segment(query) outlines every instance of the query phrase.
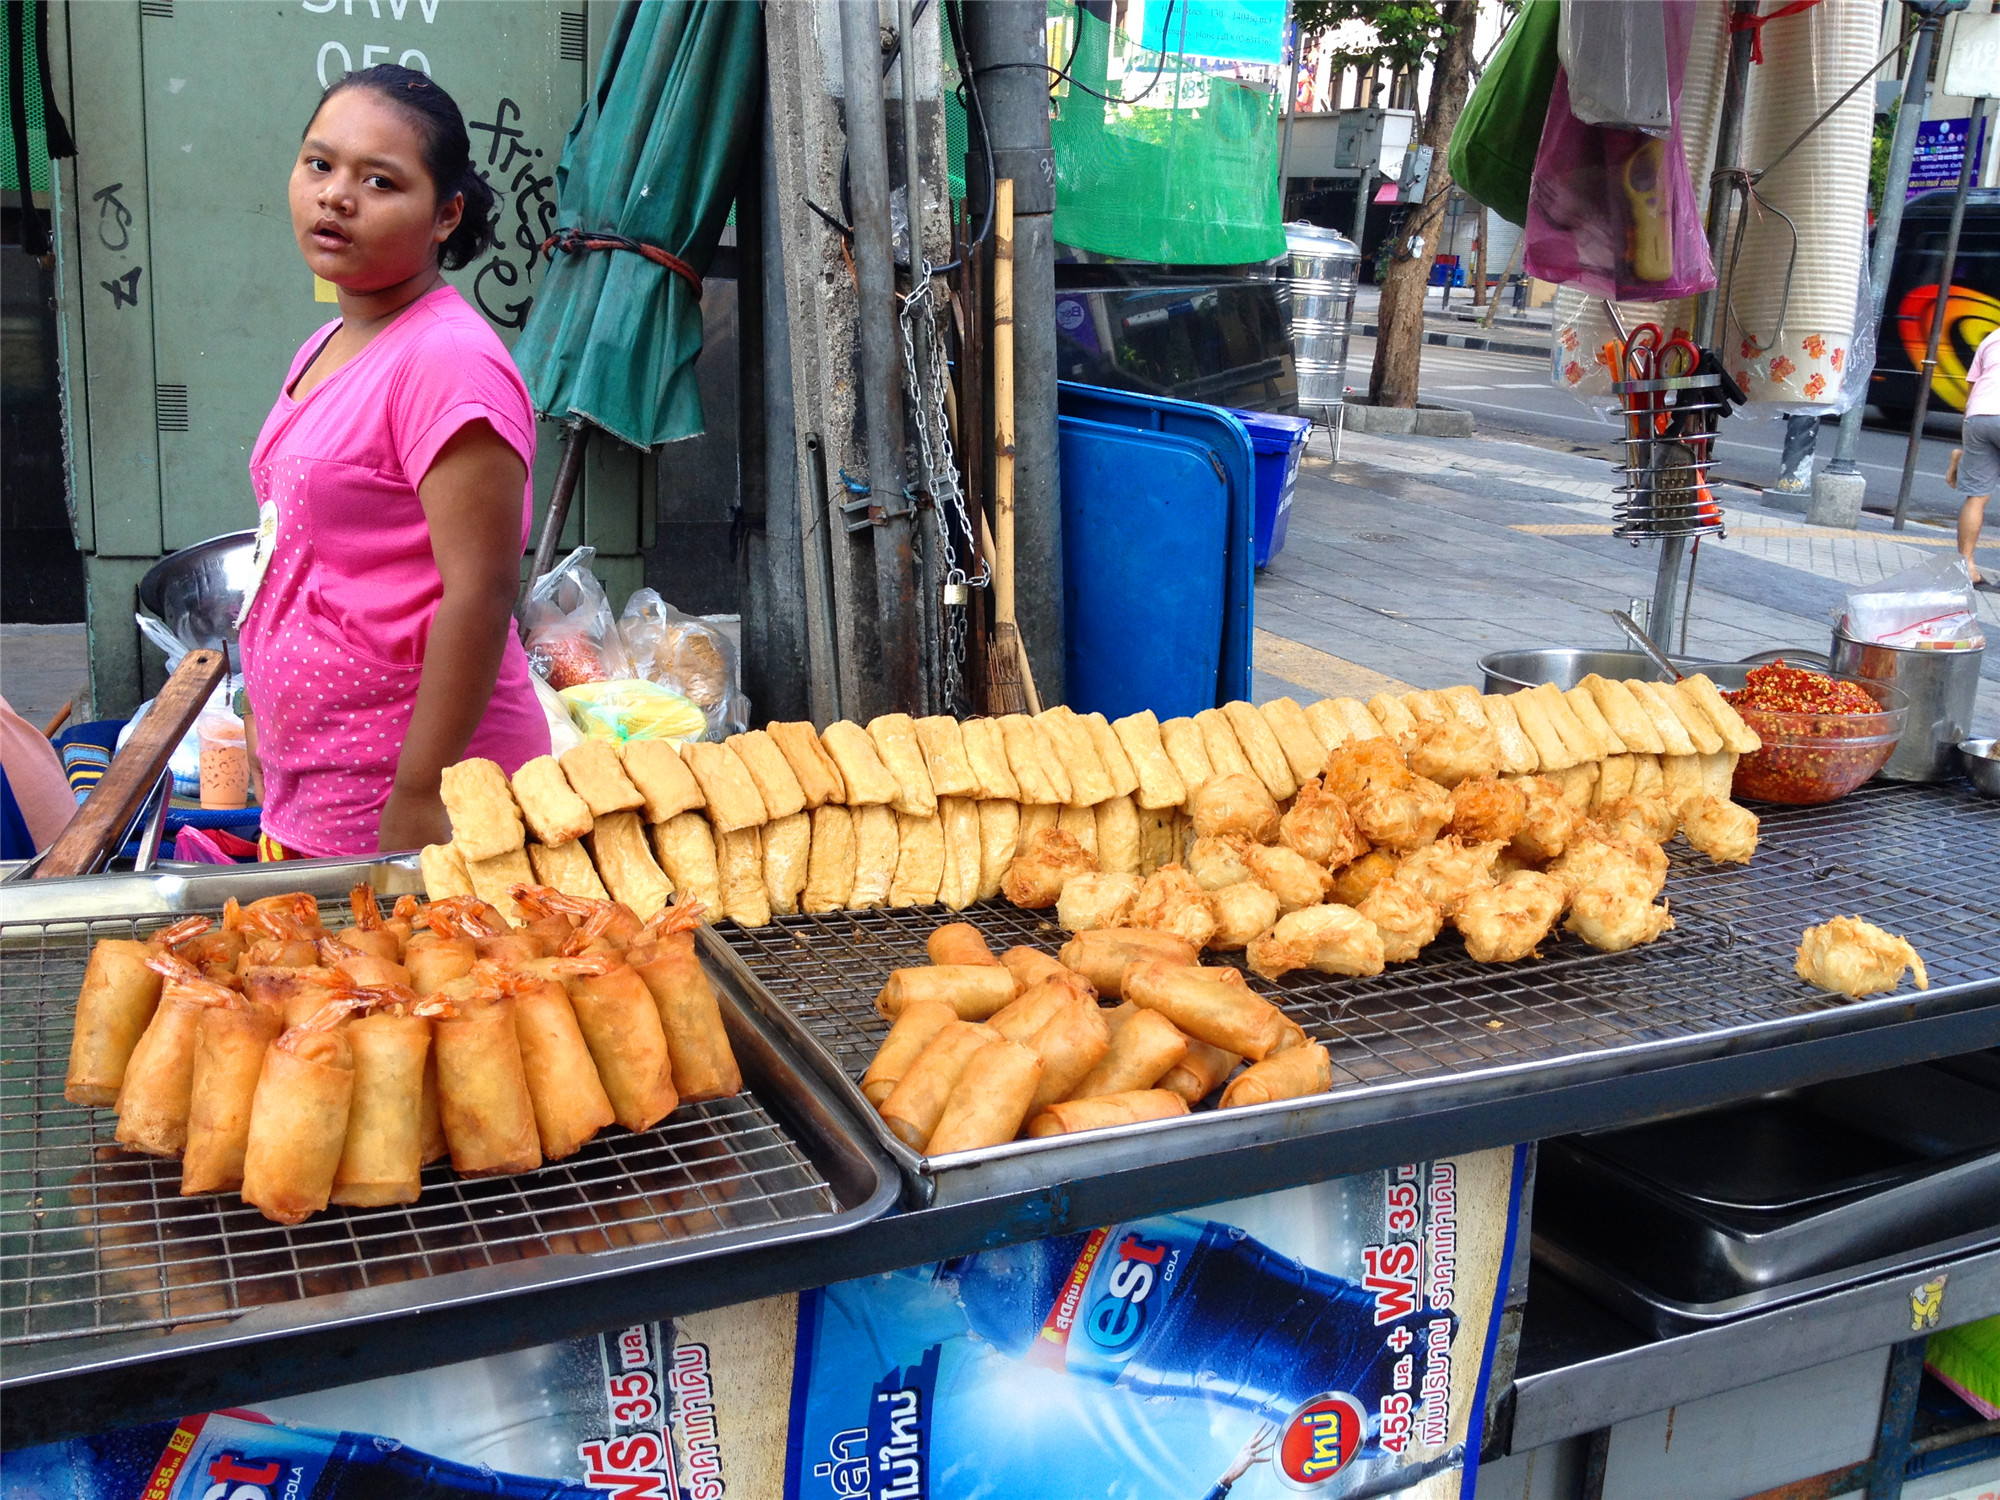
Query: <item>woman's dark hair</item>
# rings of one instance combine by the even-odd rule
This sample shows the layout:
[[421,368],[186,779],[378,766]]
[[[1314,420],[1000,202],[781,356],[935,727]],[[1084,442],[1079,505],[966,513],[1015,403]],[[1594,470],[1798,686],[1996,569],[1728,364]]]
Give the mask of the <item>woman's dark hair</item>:
[[468,132],[461,112],[452,97],[424,73],[387,62],[345,76],[326,88],[313,115],[334,95],[353,88],[365,88],[404,110],[417,125],[423,163],[433,182],[440,205],[457,193],[465,196],[461,222],[440,247],[439,261],[445,271],[465,268],[495,240],[496,200],[493,190],[472,166]]

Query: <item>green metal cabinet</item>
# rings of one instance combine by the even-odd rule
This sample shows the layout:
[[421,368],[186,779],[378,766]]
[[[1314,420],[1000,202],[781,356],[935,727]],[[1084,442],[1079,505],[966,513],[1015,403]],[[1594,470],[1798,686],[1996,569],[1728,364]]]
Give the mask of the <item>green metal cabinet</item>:
[[[55,6],[50,27],[56,87],[79,147],[56,184],[64,392],[75,526],[89,586],[93,686],[100,712],[128,712],[158,678],[158,652],[142,652],[133,620],[135,582],[159,555],[254,523],[247,458],[293,353],[338,310],[302,262],[291,234],[286,185],[300,137],[322,88],[347,71],[389,60],[427,71],[455,96],[469,123],[475,156],[501,200],[500,245],[451,279],[511,344],[543,272],[533,252],[555,223],[555,164],[596,62],[612,7],[597,0],[76,0]],[[594,445],[568,539],[597,545],[612,576],[635,571],[650,523],[652,465],[602,442]],[[552,486],[560,429],[541,423],[535,491],[543,504]]]

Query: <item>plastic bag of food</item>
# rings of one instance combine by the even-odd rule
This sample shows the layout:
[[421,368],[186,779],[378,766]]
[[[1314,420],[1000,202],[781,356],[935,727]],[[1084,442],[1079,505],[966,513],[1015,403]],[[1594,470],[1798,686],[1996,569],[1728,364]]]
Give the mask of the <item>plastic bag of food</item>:
[[550,755],[559,757],[582,742],[584,735],[579,727],[568,703],[541,676],[531,673],[531,680],[548,727],[551,741]]
[[580,684],[561,690],[559,695],[582,734],[588,738],[622,741],[639,739],[700,740],[709,731],[709,720],[700,707],[673,690],[645,680],[629,679]]
[[710,739],[719,739],[748,729],[748,702],[740,690],[740,677],[734,645],[720,630],[696,617],[680,613],[652,588],[643,588],[630,595],[618,625],[639,676],[681,694],[701,708],[708,721]]
[[1969,649],[1984,645],[1984,636],[1978,622],[1971,575],[1962,557],[1947,553],[1847,595],[1845,630],[1850,637],[1860,642],[1908,648]]
[[530,589],[522,611],[524,642],[533,671],[558,690],[582,683],[631,678],[636,676],[603,587],[590,568],[596,549],[586,546],[577,548],[548,573],[538,578]]

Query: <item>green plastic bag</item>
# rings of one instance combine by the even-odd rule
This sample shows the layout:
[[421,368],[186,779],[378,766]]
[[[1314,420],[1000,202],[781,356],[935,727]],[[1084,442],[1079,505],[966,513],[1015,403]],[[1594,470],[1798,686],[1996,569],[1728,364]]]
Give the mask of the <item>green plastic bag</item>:
[[1531,179],[1558,65],[1559,0],[1526,0],[1460,115],[1448,148],[1448,162],[1454,183],[1505,220],[1520,226],[1526,226]]

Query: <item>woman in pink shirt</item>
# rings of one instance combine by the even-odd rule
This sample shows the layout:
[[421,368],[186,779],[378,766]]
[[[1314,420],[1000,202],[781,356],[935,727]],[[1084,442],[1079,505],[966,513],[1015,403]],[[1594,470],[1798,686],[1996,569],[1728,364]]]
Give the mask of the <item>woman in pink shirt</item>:
[[1962,431],[1963,448],[1954,454],[1947,480],[1966,495],[1957,525],[1959,549],[1977,588],[2000,593],[2000,581],[1984,578],[1974,559],[1988,498],[2000,481],[2000,329],[1988,334],[1979,346],[1965,375],[1968,387]]
[[496,760],[509,772],[551,746],[511,616],[530,522],[535,435],[530,398],[503,344],[442,276],[469,263],[491,238],[494,195],[472,168],[464,120],[450,97],[421,73],[385,64],[347,76],[327,91],[309,125],[289,183],[293,231],[310,270],[336,287],[341,316],[301,347],[254,448],[249,470],[260,506],[260,578],[245,606],[240,641],[263,790],[265,842],[296,858],[410,849],[451,836],[439,795],[441,768],[472,754]]

